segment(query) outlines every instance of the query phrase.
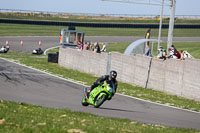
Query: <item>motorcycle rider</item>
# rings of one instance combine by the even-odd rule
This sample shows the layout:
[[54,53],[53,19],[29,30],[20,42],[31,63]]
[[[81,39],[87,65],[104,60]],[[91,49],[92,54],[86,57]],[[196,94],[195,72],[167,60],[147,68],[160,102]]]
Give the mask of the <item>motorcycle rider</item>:
[[111,86],[114,90],[113,95],[115,94],[117,90],[117,86],[118,84],[116,79],[117,75],[117,72],[113,70],[111,70],[109,75],[105,75],[96,80],[96,82],[94,82],[90,89],[90,90],[87,91],[87,97],[91,91],[98,86],[103,84],[105,80],[106,81],[109,82]]

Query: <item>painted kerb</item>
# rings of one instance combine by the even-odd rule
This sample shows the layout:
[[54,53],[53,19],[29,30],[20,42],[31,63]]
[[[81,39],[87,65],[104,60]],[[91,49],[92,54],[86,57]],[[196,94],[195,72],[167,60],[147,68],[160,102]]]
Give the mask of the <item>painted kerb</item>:
[[163,61],[164,60],[155,59],[145,56],[138,55],[136,56],[130,56],[115,52],[109,53],[105,53],[97,54],[90,51],[79,51],[74,49],[66,48],[60,48],[59,53],[59,64],[64,67],[95,75],[96,76],[101,76],[108,73],[109,70],[116,70],[118,73],[118,80],[122,82],[128,83],[133,85],[137,85],[143,87],[151,88],[155,90],[160,90],[172,94],[200,101],[200,60],[194,59],[188,59],[183,61],[179,60],[172,59]]

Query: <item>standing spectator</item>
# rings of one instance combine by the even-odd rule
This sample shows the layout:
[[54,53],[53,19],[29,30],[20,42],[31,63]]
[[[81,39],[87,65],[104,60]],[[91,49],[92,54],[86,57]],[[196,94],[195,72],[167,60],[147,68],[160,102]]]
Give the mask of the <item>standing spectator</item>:
[[60,44],[62,44],[62,35],[60,33]]
[[150,49],[148,44],[146,44],[145,51],[145,55],[148,56],[152,57],[151,49]]
[[94,53],[101,53],[100,48],[98,42],[95,42],[94,45]]
[[102,46],[101,52],[106,52],[106,44],[104,43],[102,43],[103,47]]
[[[149,28],[145,35],[145,39],[150,39],[151,29]],[[147,40],[146,45],[149,45],[149,41],[148,42]]]

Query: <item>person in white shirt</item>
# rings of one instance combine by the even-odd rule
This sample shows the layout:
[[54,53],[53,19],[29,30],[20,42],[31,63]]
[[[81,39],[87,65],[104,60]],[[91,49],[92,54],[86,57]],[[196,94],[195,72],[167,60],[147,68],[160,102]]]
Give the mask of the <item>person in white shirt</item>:
[[103,47],[102,46],[101,52],[106,52],[106,44],[104,43],[102,43]]

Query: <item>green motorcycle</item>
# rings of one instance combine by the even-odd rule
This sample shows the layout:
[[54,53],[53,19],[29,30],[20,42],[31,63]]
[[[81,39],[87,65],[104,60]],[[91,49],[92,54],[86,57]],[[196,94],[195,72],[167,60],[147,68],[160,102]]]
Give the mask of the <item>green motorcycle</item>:
[[110,82],[108,81],[104,81],[104,84],[102,85],[100,85],[92,90],[89,94],[89,96],[87,96],[86,91],[87,93],[87,88],[84,89],[84,96],[82,100],[82,105],[85,106],[92,105],[96,108],[100,107],[106,100],[110,100],[114,94],[114,90],[111,86]]

